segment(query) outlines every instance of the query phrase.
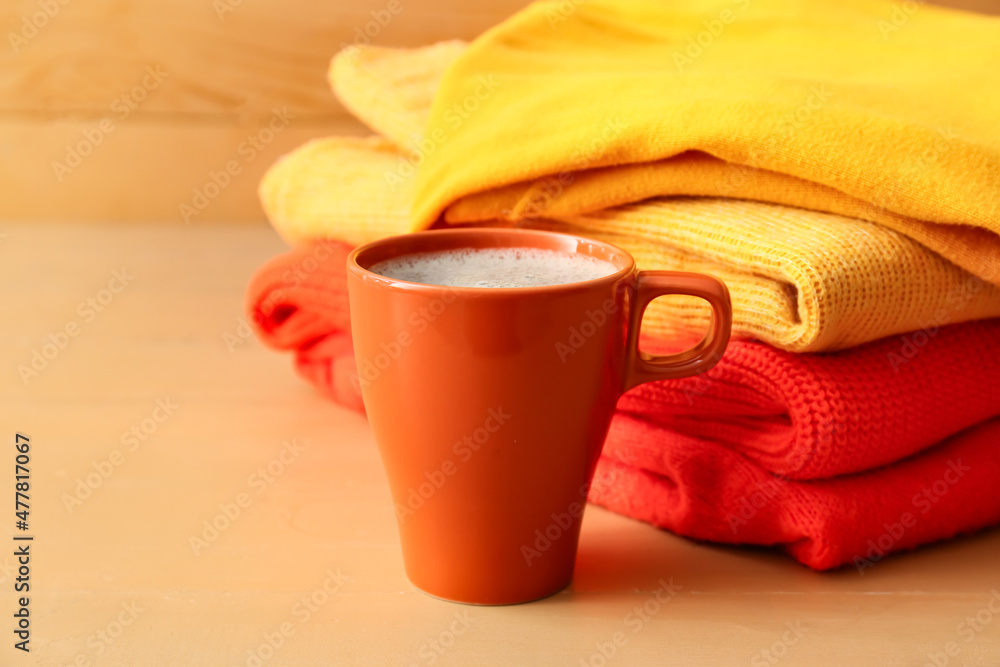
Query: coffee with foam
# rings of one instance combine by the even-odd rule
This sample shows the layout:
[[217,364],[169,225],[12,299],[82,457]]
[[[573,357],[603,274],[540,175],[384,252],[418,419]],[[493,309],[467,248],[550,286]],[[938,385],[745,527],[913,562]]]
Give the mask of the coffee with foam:
[[484,288],[513,288],[547,286],[587,281],[613,274],[619,270],[614,264],[584,254],[529,247],[498,247],[494,248],[464,248],[406,255],[379,262],[369,268],[373,272],[394,279],[441,286]]

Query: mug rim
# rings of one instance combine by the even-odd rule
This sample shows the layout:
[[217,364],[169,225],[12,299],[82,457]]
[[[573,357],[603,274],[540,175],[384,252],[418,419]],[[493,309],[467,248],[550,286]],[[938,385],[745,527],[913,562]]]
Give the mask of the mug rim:
[[[635,261],[629,252],[611,243],[564,232],[518,228],[475,227],[456,229],[432,229],[385,237],[360,245],[351,251],[347,259],[348,271],[364,281],[382,285],[386,287],[410,291],[447,292],[479,296],[494,295],[526,295],[588,289],[608,283],[613,283],[637,271]],[[528,247],[583,254],[616,264],[611,258],[618,257],[624,260],[623,265],[614,273],[588,280],[546,285],[496,288],[490,287],[452,286],[417,282],[387,277],[371,271],[369,267],[378,262],[394,257],[462,248],[471,247],[478,249],[493,247]],[[473,239],[496,238],[507,240],[531,238],[545,240],[546,244],[527,244],[512,242],[481,245],[472,243]],[[455,240],[442,246],[418,248],[425,240],[433,246],[435,238]],[[603,257],[580,249],[603,249]],[[410,247],[400,252],[390,252],[389,249],[401,245]],[[365,256],[373,254],[376,258],[365,261]]]

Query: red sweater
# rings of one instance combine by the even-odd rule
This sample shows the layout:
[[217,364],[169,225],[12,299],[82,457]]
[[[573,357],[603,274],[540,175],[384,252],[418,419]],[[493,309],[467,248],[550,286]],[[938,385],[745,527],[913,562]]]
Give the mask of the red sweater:
[[[819,570],[851,563],[862,572],[889,553],[1000,523],[1000,418],[1000,339],[1000,319],[924,329],[833,354],[791,354],[754,341],[733,341],[721,363],[703,376],[644,384],[622,396],[589,497],[590,501],[688,537],[737,544],[780,545],[802,563]],[[265,264],[252,279],[247,296],[248,314],[262,340],[274,348],[295,350],[298,372],[333,400],[362,411],[361,399],[349,379],[355,370],[349,330],[345,268],[348,246],[325,241],[302,246]],[[656,352],[657,340],[645,340],[644,349]]]

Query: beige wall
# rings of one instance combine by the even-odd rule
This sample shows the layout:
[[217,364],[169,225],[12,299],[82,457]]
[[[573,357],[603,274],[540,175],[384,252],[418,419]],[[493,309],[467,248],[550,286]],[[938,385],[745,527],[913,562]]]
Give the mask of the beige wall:
[[[385,10],[391,0],[71,0],[4,1],[0,6],[0,27],[4,36],[0,59],[0,220],[163,220],[183,222],[179,205],[194,203],[194,192],[214,180],[222,184],[216,197],[192,220],[249,220],[263,217],[254,191],[262,173],[279,155],[314,137],[366,131],[337,104],[324,79],[329,58],[378,12]],[[471,38],[529,3],[525,0],[394,0],[403,9],[378,31],[373,42],[386,45],[418,45],[454,37]],[[950,0],[945,4],[1000,13],[1000,0]],[[227,163],[240,165],[236,175],[224,174]]]

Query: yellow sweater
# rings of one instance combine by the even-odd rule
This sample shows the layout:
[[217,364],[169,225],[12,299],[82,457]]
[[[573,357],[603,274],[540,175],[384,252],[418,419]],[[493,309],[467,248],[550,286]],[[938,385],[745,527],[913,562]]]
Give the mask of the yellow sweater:
[[424,228],[443,214],[449,222],[571,216],[667,194],[727,197],[778,203],[874,221],[911,237],[986,280],[1000,284],[1000,19],[909,2],[870,0],[561,0],[535,3],[475,41],[444,75],[423,134],[425,141],[412,216],[415,228]]
[[[674,197],[661,198],[553,220],[489,221],[484,223],[557,229],[609,240],[634,253],[641,267],[701,271],[716,274],[728,283],[734,301],[734,335],[757,338],[791,351],[835,350],[896,333],[976,318],[1000,316],[1000,289],[983,283],[914,240],[881,225],[845,217],[777,205],[731,199]],[[333,138],[313,141],[279,161],[266,176],[260,189],[264,207],[277,230],[289,241],[326,237],[359,243],[412,229],[410,217],[421,156],[430,104],[442,75],[466,47],[460,42],[449,42],[422,49],[402,50],[371,47],[343,52],[331,64],[331,81],[344,104],[382,136],[366,138]],[[664,334],[704,326],[706,313],[695,300],[660,299],[648,311],[650,330]],[[736,185],[747,175],[739,169],[728,173]]]

